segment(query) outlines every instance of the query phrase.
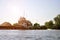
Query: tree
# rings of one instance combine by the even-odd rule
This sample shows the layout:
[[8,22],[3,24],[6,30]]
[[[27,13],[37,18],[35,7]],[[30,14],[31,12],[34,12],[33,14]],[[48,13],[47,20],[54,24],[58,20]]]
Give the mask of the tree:
[[1,26],[12,26],[9,22],[5,22],[0,25]]
[[36,23],[35,23],[33,27],[33,29],[39,29],[40,28],[40,24]]
[[55,23],[56,25],[60,25],[60,15],[58,15],[58,16],[54,18]]
[[55,24],[59,30],[60,28],[60,14],[58,15],[54,18]]
[[19,26],[18,23],[14,23],[13,26]]
[[41,28],[39,29],[45,29],[43,30],[47,29],[47,27],[43,25],[39,27]]
[[53,27],[53,21],[52,20],[48,22],[45,22],[45,26],[50,29],[54,28]]

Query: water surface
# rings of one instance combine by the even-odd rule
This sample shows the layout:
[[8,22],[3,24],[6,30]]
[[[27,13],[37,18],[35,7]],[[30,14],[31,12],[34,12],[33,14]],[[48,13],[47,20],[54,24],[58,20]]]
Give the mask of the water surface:
[[0,40],[60,40],[60,30],[0,30]]

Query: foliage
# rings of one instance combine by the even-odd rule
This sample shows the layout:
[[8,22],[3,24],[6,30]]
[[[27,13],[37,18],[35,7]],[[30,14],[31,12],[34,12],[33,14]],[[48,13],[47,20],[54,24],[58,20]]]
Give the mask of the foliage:
[[52,20],[48,22],[45,22],[45,26],[50,29],[52,29],[53,25],[53,21]]
[[36,23],[33,25],[33,29],[39,29],[40,28],[40,24]]
[[60,15],[58,15],[58,16],[54,18],[55,23],[56,25],[60,25]]
[[40,26],[40,29],[47,29],[47,27],[43,25],[44,26]]
[[14,23],[13,26],[18,26],[18,23]]
[[0,25],[1,26],[12,26],[9,22],[5,22]]
[[54,18],[55,24],[56,27],[57,25],[57,29],[60,29],[60,14],[58,15]]

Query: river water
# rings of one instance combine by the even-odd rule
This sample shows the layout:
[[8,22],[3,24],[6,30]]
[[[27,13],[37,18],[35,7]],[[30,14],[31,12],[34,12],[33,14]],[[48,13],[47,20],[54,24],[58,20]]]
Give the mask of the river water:
[[60,30],[0,30],[0,40],[60,40]]

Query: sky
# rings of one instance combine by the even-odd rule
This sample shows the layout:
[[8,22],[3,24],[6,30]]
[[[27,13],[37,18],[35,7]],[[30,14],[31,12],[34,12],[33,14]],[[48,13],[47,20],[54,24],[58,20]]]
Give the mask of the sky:
[[18,21],[18,20],[21,16],[26,18],[28,20],[32,22],[33,24],[37,22],[38,23],[41,25],[44,25],[45,22],[50,20],[54,20],[52,19],[59,14],[60,14],[60,0],[0,0],[0,24],[4,22],[10,22],[11,24],[19,22]]

